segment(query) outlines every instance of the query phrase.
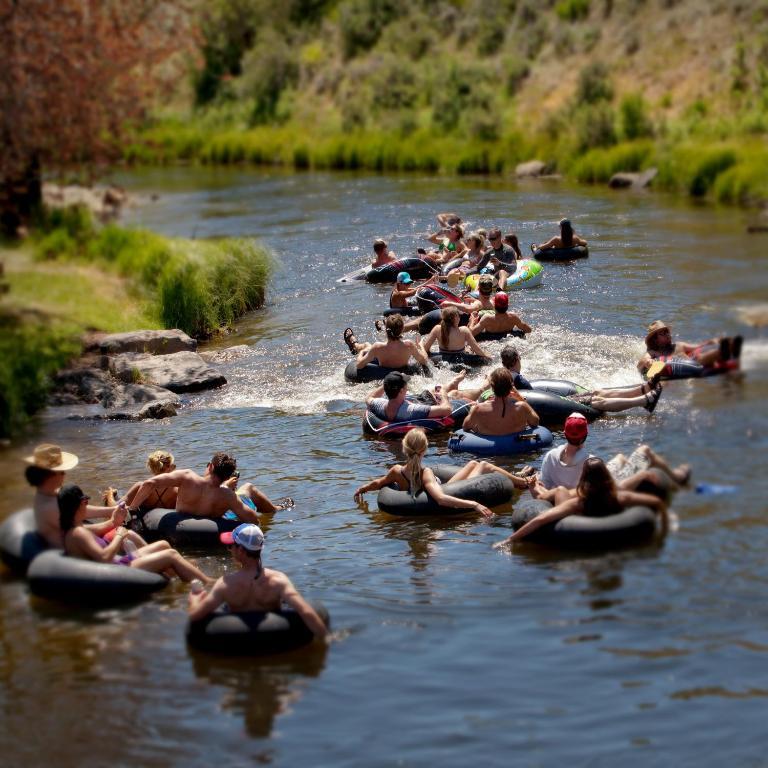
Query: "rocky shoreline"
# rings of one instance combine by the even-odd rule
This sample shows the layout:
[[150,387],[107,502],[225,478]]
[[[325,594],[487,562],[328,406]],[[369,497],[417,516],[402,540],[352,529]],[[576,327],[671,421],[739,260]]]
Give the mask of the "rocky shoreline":
[[49,406],[68,408],[68,418],[127,420],[159,419],[174,416],[181,405],[181,394],[223,387],[228,381],[214,366],[237,355],[237,346],[218,353],[198,353],[197,341],[178,329],[167,330],[146,330],[114,334],[95,334],[85,341],[83,355],[72,367],[61,371],[55,376]]

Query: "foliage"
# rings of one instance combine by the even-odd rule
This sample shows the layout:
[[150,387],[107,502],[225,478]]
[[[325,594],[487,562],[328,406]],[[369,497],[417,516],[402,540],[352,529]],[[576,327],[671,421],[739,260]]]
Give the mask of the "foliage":
[[613,97],[613,88],[610,82],[607,68],[603,63],[596,61],[585,66],[579,73],[576,95],[576,103],[596,104],[601,101],[610,101]]
[[386,25],[397,16],[400,9],[398,0],[342,0],[338,9],[339,27],[341,39],[342,52],[345,59],[350,59],[374,46]]
[[566,21],[573,22],[583,20],[589,16],[590,6],[590,0],[559,0],[555,7],[555,11],[559,18]]
[[624,139],[628,141],[653,136],[653,125],[648,115],[647,105],[641,94],[633,93],[622,97],[619,108],[619,132]]
[[572,176],[581,183],[606,183],[616,172],[637,172],[650,165],[652,161],[654,148],[652,143],[647,141],[620,144],[609,148],[593,149],[577,159],[570,170]]

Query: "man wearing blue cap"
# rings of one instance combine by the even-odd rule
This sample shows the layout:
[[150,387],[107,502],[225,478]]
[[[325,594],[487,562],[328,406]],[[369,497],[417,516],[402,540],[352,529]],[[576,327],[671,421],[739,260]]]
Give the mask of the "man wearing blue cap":
[[260,559],[265,536],[259,526],[249,523],[238,525],[233,531],[220,534],[221,541],[230,547],[231,555],[241,568],[237,572],[226,574],[218,579],[209,593],[203,592],[190,592],[188,609],[190,621],[195,621],[204,618],[225,603],[231,612],[272,611],[280,610],[284,604],[294,609],[317,638],[324,638],[328,631],[322,619],[307,601],[303,598],[287,576],[280,571],[264,568]]
[[391,309],[397,309],[404,310],[401,314],[419,314],[417,309],[409,300],[416,295],[416,288],[412,287],[413,281],[409,273],[405,271],[402,271],[397,274],[395,286],[391,292],[389,304]]

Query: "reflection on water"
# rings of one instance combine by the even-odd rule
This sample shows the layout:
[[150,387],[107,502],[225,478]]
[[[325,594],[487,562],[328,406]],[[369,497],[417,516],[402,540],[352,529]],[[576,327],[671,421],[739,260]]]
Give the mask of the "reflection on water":
[[[500,756],[514,754],[522,763],[596,765],[756,764],[763,760],[766,629],[768,514],[764,457],[768,443],[768,339],[755,319],[768,287],[760,242],[745,235],[742,212],[698,207],[652,194],[614,194],[556,184],[510,184],[502,180],[269,173],[238,169],[154,169],[120,178],[129,189],[160,193],[156,204],[130,212],[135,222],[169,234],[260,236],[281,258],[266,305],[208,348],[244,347],[220,364],[230,385],[214,392],[190,395],[177,418],[144,424],[70,422],[65,408],[48,411],[21,445],[0,449],[0,517],[29,503],[20,460],[38,441],[55,441],[81,458],[69,477],[93,495],[109,484],[126,488],[146,475],[145,456],[159,447],[172,450],[178,466],[202,469],[215,449],[236,454],[242,475],[273,497],[292,495],[297,506],[269,521],[266,564],[287,572],[302,593],[329,606],[336,638],[325,654],[233,662],[190,653],[184,642],[186,589],[175,585],[142,605],[117,612],[77,614],[31,600],[23,580],[0,579],[0,753],[9,765],[38,765],[55,755],[57,765],[207,766],[269,762],[281,765],[501,764]],[[389,287],[336,284],[334,279],[368,260],[372,238],[383,235],[400,255],[420,246],[437,210],[458,209],[473,224],[515,229],[524,246],[553,232],[561,215],[568,214],[593,245],[589,260],[571,265],[546,265],[543,286],[513,294],[511,305],[535,330],[517,343],[528,376],[564,378],[589,386],[634,383],[644,327],[654,318],[665,318],[679,338],[694,341],[726,330],[745,334],[742,374],[668,383],[654,416],[632,411],[600,419],[590,427],[589,451],[606,459],[646,441],[674,462],[689,461],[697,482],[725,482],[739,488],[730,498],[679,493],[673,504],[681,529],[655,545],[607,555],[564,554],[527,544],[506,555],[490,547],[509,534],[521,496],[489,522],[473,516],[402,521],[377,512],[374,493],[359,507],[353,490],[402,458],[398,441],[380,441],[361,434],[361,402],[369,387],[344,383],[342,372],[350,357],[340,335],[349,324],[363,340],[374,340],[373,312],[387,303]],[[205,571],[218,575],[233,566],[225,553],[194,553]],[[431,439],[427,463],[465,460],[447,455],[446,435]],[[510,470],[540,459],[532,456],[499,459]],[[428,383],[447,383],[448,371]]]

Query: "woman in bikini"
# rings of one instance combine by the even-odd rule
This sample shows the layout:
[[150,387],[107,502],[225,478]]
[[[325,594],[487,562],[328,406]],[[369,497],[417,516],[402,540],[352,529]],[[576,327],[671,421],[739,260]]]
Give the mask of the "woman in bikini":
[[[423,490],[441,506],[462,509],[480,513],[486,518],[491,518],[492,511],[478,502],[456,498],[446,493],[431,469],[421,464],[428,447],[428,441],[424,430],[416,428],[409,431],[402,440],[402,449],[407,461],[404,465],[396,464],[383,476],[360,486],[355,492],[354,499],[360,503],[364,494],[391,485],[414,496]],[[451,482],[468,479],[492,472],[500,473],[511,479],[516,487],[522,489],[527,488],[531,481],[514,475],[488,462],[471,460],[451,478]]]
[[661,515],[662,525],[666,527],[668,522],[666,502],[654,495],[618,489],[604,462],[596,457],[590,457],[584,463],[575,496],[567,499],[529,521],[508,538],[493,547],[499,548],[523,539],[544,525],[556,522],[570,515],[580,515],[596,517],[603,517],[616,514],[630,507],[639,505],[651,508]]
[[[166,509],[176,509],[177,489],[171,486],[170,488],[154,489],[147,500],[141,504],[141,514],[157,508]],[[154,476],[174,471],[176,467],[173,455],[169,451],[157,450],[149,455],[147,462],[147,467]],[[123,500],[130,506],[142,482],[136,482],[128,491]],[[116,489],[109,488],[104,491],[104,502],[108,505],[116,503]]]
[[[112,540],[108,542],[85,527],[84,521],[88,513],[88,497],[77,485],[65,485],[58,493],[59,518],[65,553],[72,557],[104,563],[114,563],[157,573],[172,574],[187,582],[198,579],[206,583],[213,583],[214,579],[210,578],[182,556],[165,541],[147,544],[133,532],[121,527],[116,528]],[[131,552],[127,551],[125,541],[131,541],[135,546]]]
[[493,358],[477,342],[468,327],[459,325],[460,314],[458,309],[452,306],[441,308],[441,321],[439,325],[432,329],[426,338],[421,341],[424,354],[429,355],[431,347],[438,341],[440,353],[457,353],[464,352],[467,348],[473,353],[490,360]]

